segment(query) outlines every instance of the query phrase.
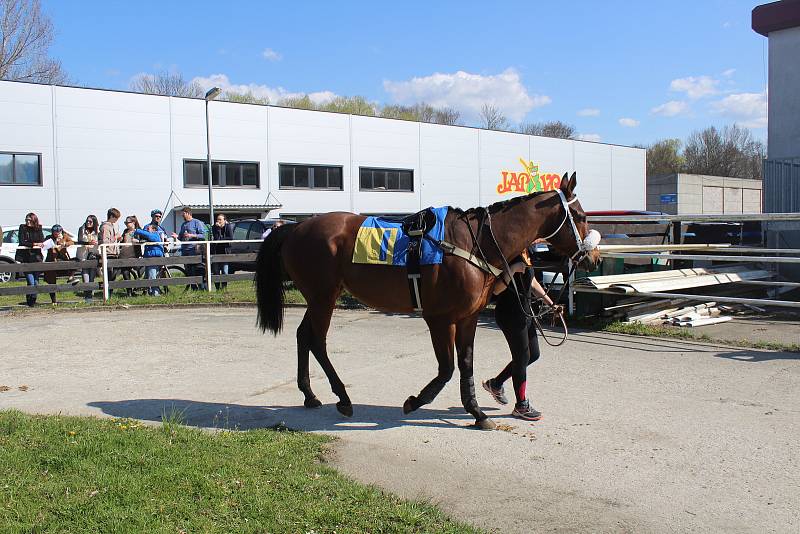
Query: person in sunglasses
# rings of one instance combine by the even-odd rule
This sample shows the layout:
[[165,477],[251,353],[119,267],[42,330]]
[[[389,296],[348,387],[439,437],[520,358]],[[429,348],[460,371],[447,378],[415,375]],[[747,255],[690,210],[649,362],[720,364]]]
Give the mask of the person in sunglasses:
[[156,229],[156,233],[162,238],[162,241],[166,242],[168,235],[164,228],[163,228],[161,224],[163,219],[163,212],[159,209],[155,209],[150,212],[151,217],[151,221],[148,226],[150,225],[154,225]]

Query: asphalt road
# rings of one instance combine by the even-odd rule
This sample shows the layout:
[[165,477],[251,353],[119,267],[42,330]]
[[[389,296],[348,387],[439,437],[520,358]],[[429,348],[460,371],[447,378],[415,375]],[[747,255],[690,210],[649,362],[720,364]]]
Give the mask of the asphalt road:
[[[296,360],[294,332],[304,310],[289,309],[285,333],[275,338],[257,332],[254,309],[197,308],[178,311],[123,310],[4,317],[0,329],[0,387],[0,408],[16,408],[29,412],[105,415],[159,421],[163,413],[180,409],[188,423],[209,427],[248,429],[284,423],[290,427],[333,434],[340,438],[331,461],[350,476],[407,497],[429,499],[456,517],[497,532],[588,531],[671,532],[675,531],[796,532],[800,529],[800,475],[797,442],[800,432],[800,355],[593,333],[577,333],[560,349],[543,346],[543,357],[529,372],[528,393],[545,418],[534,424],[510,418],[508,406],[498,409],[481,389],[478,399],[503,430],[488,432],[470,429],[471,419],[461,407],[456,376],[432,405],[404,417],[400,406],[434,376],[436,365],[423,320],[363,311],[336,311],[329,340],[330,354],[354,401],[355,415],[347,420],[336,412],[329,386],[318,366],[312,363],[312,386],[326,405],[316,410],[304,410],[295,384]],[[496,372],[509,356],[502,335],[490,321],[479,328],[476,345],[476,377],[483,379]]]

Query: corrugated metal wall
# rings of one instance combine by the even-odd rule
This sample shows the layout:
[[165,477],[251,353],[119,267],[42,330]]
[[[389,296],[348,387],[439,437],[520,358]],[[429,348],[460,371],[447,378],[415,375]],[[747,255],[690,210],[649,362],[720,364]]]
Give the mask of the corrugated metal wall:
[[764,160],[763,167],[763,185],[764,213],[781,213],[800,212],[800,162]]

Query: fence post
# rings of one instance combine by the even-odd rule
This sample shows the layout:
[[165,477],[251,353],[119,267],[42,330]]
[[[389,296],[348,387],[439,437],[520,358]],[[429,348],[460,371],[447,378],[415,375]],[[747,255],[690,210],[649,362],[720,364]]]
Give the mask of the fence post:
[[109,272],[107,260],[107,246],[101,243],[101,253],[103,268],[103,294],[104,302],[108,301],[110,297],[109,284]]
[[206,268],[207,290],[209,292],[213,291],[212,287],[212,279],[211,256],[211,243],[207,241],[205,244],[206,260]]

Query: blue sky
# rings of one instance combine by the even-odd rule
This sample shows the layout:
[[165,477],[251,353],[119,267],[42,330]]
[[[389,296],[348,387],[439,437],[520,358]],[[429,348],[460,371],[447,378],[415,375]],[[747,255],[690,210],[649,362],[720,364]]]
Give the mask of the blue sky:
[[422,101],[458,108],[465,124],[474,124],[483,101],[498,106],[512,122],[558,120],[574,124],[584,138],[622,144],[647,144],[665,137],[685,138],[692,130],[735,122],[750,128],[758,139],[766,138],[766,39],[750,29],[750,14],[756,2],[721,0],[653,2],[483,2],[461,1],[383,3],[379,2],[191,2],[139,0],[135,2],[43,0],[43,6],[58,32],[51,51],[72,78],[86,86],[127,90],[134,75],[165,70],[181,72],[186,78],[240,90],[246,88],[271,99],[306,92],[321,101],[334,95],[361,95],[380,104]]

